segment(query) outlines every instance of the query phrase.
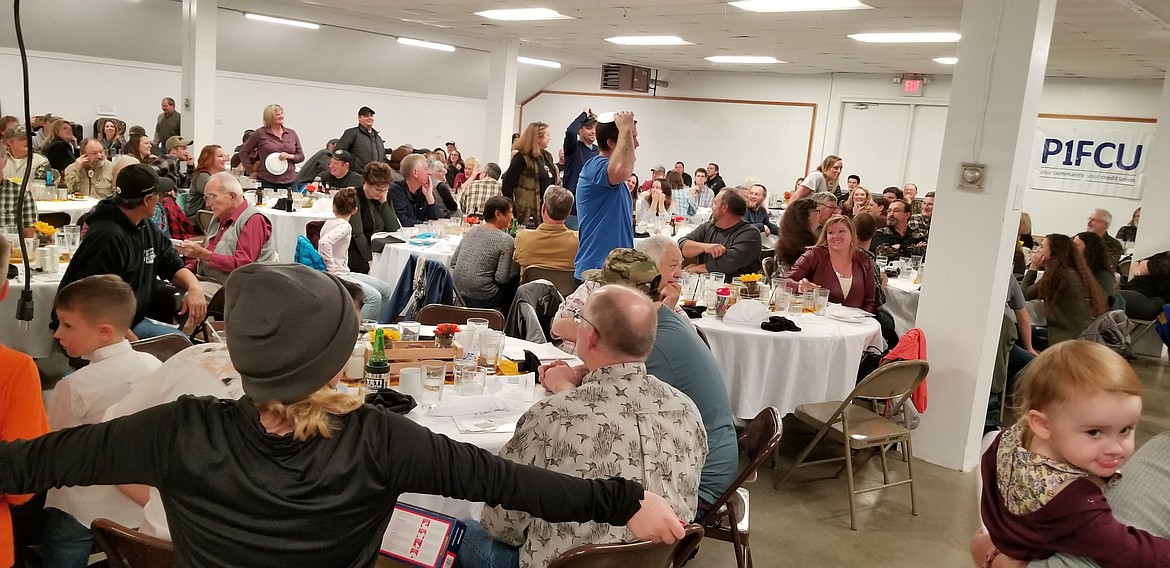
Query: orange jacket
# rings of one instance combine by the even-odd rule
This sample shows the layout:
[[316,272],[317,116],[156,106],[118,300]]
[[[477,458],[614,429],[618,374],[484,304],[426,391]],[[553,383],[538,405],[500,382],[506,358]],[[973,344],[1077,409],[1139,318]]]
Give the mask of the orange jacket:
[[[6,441],[35,438],[49,432],[49,425],[43,404],[39,374],[33,360],[27,355],[0,344],[0,440]],[[22,504],[28,501],[33,495],[11,495],[0,493],[0,567],[8,568],[14,564],[14,548],[11,517],[9,507]]]

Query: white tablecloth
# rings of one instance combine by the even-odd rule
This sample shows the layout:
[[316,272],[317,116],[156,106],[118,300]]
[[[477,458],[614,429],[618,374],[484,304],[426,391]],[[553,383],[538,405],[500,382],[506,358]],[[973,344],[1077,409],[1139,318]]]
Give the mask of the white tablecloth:
[[79,217],[97,204],[100,200],[90,197],[75,200],[71,198],[64,201],[37,201],[36,204],[38,214],[58,212],[64,212],[70,214],[70,224],[76,224]]
[[[454,440],[469,443],[495,454],[499,452],[511,437],[512,433],[460,433],[451,417],[432,417],[418,406],[406,417],[436,433],[442,434]],[[400,496],[400,502],[405,503],[435,511],[460,519],[479,519],[483,506],[483,502],[473,502],[434,495],[407,493]],[[513,356],[517,349],[534,349],[533,344],[522,339],[507,337],[505,349],[509,356]],[[444,390],[444,398],[455,395],[453,385],[445,385]],[[534,400],[544,396],[543,387],[536,383]],[[566,359],[570,365],[579,365],[582,361],[571,357]],[[541,359],[546,363],[552,359]]]
[[[436,244],[429,246],[420,246],[412,245],[406,242],[388,245],[379,253],[374,253],[369,274],[387,283],[393,289],[411,254],[419,255],[425,258],[437,260],[450,268],[450,261],[455,248],[461,240],[462,236],[454,235],[445,238],[446,242]],[[398,233],[394,235],[406,240],[407,236]]]
[[257,208],[272,222],[272,240],[280,262],[285,263],[295,262],[295,252],[298,236],[305,235],[305,228],[308,223],[315,220],[326,220],[334,218],[334,214],[330,212],[315,211],[308,209],[299,209],[289,212],[273,209],[269,207],[263,206]]
[[914,284],[911,279],[897,278],[890,278],[887,283],[886,291],[887,303],[882,307],[893,317],[896,333],[901,336],[915,326],[916,315],[920,296],[920,284]]
[[803,315],[792,319],[801,332],[769,332],[753,326],[727,324],[710,315],[692,321],[705,331],[728,388],[733,414],[742,419],[751,419],[767,406],[775,406],[782,415],[791,412],[801,404],[843,399],[854,388],[861,354],[867,346],[880,346],[882,340],[877,319],[869,318],[856,322],[844,322],[821,316]]
[[21,273],[18,279],[9,281],[9,292],[7,297],[0,305],[0,343],[36,358],[48,357],[53,347],[53,332],[49,329],[50,317],[57,289],[68,263],[61,263],[57,272],[45,274],[37,272],[33,273],[31,286],[34,304],[33,319],[26,330],[20,326],[21,322],[15,318],[19,299],[24,285],[23,265],[19,265]]

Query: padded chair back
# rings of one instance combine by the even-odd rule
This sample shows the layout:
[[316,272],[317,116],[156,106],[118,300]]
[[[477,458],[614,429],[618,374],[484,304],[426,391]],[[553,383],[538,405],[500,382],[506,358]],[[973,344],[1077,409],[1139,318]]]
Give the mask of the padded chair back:
[[97,518],[92,524],[91,531],[96,542],[106,555],[110,568],[171,568],[177,565],[172,543],[166,540],[146,535],[103,518]]
[[305,228],[306,236],[315,250],[318,247],[322,229],[325,222],[324,220],[316,220],[307,223]]
[[182,350],[192,345],[192,343],[186,336],[180,335],[169,334],[133,341],[130,346],[137,351],[153,355],[161,361],[165,361]]
[[56,228],[60,228],[71,223],[70,215],[65,212],[47,212],[38,214],[38,220],[47,223]]
[[549,563],[548,568],[613,568],[617,567],[660,568],[679,566],[697,546],[703,535],[701,526],[692,524],[686,527],[686,535],[671,545],[647,542],[583,545],[562,553]]
[[505,318],[499,311],[492,309],[460,307],[440,304],[430,304],[420,310],[415,319],[420,323],[426,325],[437,325],[443,323],[456,323],[461,324],[470,318],[483,318],[488,320],[488,327],[493,330],[504,331]]
[[196,216],[196,223],[200,230],[204,235],[208,235],[208,229],[213,218],[213,213],[209,210],[198,210]]
[[527,283],[540,279],[545,279],[552,283],[565,298],[576,290],[576,285],[574,277],[574,271],[571,269],[555,269],[537,265],[526,267],[522,276],[521,284]]

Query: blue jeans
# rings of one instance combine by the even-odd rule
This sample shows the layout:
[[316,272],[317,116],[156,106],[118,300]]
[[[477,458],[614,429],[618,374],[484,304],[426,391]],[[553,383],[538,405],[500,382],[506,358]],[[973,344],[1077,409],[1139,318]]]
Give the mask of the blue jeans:
[[373,276],[366,274],[351,272],[337,276],[341,278],[359,284],[363,291],[364,295],[361,313],[361,319],[376,320],[380,317],[385,306],[389,304],[390,296],[390,289],[388,284]]
[[134,326],[131,331],[140,339],[144,339],[154,337],[171,334],[176,335],[185,335],[181,330],[176,327],[166,325],[148,318],[145,318]]
[[487,534],[482,525],[478,521],[466,520],[467,528],[458,553],[455,568],[516,568],[519,564],[519,552],[518,548],[495,540]]
[[90,531],[70,515],[55,508],[45,508],[45,519],[43,559],[45,568],[85,568],[88,564],[88,559],[94,544]]

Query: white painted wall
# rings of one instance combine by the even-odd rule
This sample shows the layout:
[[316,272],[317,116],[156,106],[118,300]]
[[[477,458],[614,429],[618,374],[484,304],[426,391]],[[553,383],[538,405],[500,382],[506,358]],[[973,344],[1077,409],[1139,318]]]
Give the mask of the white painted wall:
[[[842,143],[843,118],[854,101],[869,101],[887,105],[912,103],[945,105],[950,97],[950,76],[937,76],[924,89],[924,97],[904,97],[888,75],[842,75],[792,76],[764,73],[664,72],[660,77],[671,84],[657,94],[667,96],[810,102],[818,104],[815,132],[812,138],[812,169],[823,155],[837,152],[843,147],[867,147],[867,141]],[[728,182],[752,175],[751,164],[767,163],[774,149],[772,143],[742,134],[742,122],[686,114],[679,106],[675,123],[688,125],[686,131],[674,134],[679,139],[662,151],[645,145],[639,151],[639,175],[653,162],[674,162],[678,145],[703,148],[701,160],[720,162]],[[1050,78],[1045,83],[1041,104],[1041,113],[1157,118],[1162,82]],[[1088,211],[1095,207],[1107,208],[1115,215],[1114,229],[1125,223],[1138,202],[1119,198],[1026,190],[1022,207],[1032,215],[1034,233],[1064,232],[1073,233],[1083,230]],[[870,190],[914,180],[924,194],[938,173],[911,162],[910,172],[920,171],[914,179],[884,179],[850,168],[850,155],[844,155],[844,174],[857,173]],[[597,72],[581,70],[568,75],[548,86],[547,90],[599,93]],[[881,161],[889,151],[883,137],[875,134],[871,154],[858,162]],[[776,187],[783,186],[806,172],[790,171]],[[749,164],[745,173],[724,164]],[[658,125],[640,124],[640,132]],[[945,121],[936,116],[931,122],[940,125]],[[1156,191],[1158,187],[1147,187],[1147,191]],[[525,120],[533,120],[526,111]]]
[[[356,110],[365,104],[377,111],[375,126],[390,147],[406,143],[434,148],[451,139],[459,143],[466,157],[481,152],[486,100],[414,93],[368,87],[330,84],[219,71],[216,90],[217,106],[215,140],[196,140],[196,146],[213,143],[232,148],[239,144],[243,130],[262,126],[261,114],[265,105],[276,102],[284,107],[288,126],[298,133],[307,156],[323,147],[328,139],[338,137],[344,129],[356,124]],[[119,117],[131,125],[140,124],[152,135],[162,96],[179,97],[181,76],[179,66],[89,58],[62,54],[30,53],[32,115],[51,112],[82,124],[89,136],[99,105],[113,105]],[[23,112],[22,84],[17,80],[0,81],[0,113],[20,116]],[[19,56],[11,49],[0,49],[0,76],[12,79],[21,77]]]

